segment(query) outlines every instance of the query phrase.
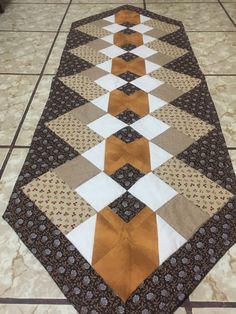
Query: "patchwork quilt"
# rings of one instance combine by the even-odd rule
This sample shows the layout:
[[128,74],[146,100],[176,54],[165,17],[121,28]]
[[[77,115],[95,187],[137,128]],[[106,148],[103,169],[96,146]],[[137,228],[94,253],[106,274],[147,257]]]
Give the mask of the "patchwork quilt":
[[175,311],[228,249],[236,242],[236,204],[235,199],[236,181],[219,122],[205,79],[194,56],[182,23],[132,6],[126,5],[73,23],[69,33],[57,73],[53,80],[48,101],[36,129],[29,152],[16,184],[4,217],[33,254],[37,257],[79,313],[104,314],[116,313],[167,314]]

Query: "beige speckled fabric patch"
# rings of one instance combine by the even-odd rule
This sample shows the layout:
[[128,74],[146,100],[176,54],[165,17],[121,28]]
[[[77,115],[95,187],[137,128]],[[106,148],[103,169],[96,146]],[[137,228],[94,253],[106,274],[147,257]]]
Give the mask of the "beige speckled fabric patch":
[[192,138],[196,140],[205,135],[209,132],[215,128],[211,125],[178,108],[170,104],[168,104],[152,113],[152,116],[164,122],[173,127]]
[[80,196],[75,192],[69,188],[70,187],[61,180],[55,173],[49,171],[31,182],[23,187],[22,190],[47,216],[64,234],[68,233],[77,226],[96,213],[96,211]]
[[231,193],[203,175],[201,173],[174,157],[168,161],[157,169],[153,170],[155,174],[188,199],[198,206],[203,210],[210,215],[214,213],[233,197]]
[[169,84],[176,88],[181,90],[185,92],[187,92],[195,87],[200,84],[201,80],[190,76],[185,74],[176,72],[162,67],[162,68],[152,72],[150,76]]
[[152,49],[154,49],[161,53],[165,55],[172,56],[173,58],[177,58],[182,56],[188,52],[188,50],[180,48],[174,45],[172,45],[166,42],[164,42],[160,40],[155,40],[146,44],[146,46]]
[[165,31],[169,33],[176,31],[179,29],[179,26],[178,26],[171,24],[163,22],[158,20],[151,19],[143,23],[146,25],[154,28],[155,28]]
[[80,26],[76,29],[78,30],[92,36],[99,38],[112,34],[110,32],[102,28],[97,26],[98,25],[90,24],[86,24],[81,26]]
[[49,128],[80,153],[82,153],[86,151],[102,141],[104,139],[88,127],[82,123],[79,119],[74,118],[70,112],[59,117],[58,118],[47,123],[47,127]]
[[107,92],[107,91],[92,81],[86,76],[78,74],[69,76],[61,77],[60,76],[60,80],[67,86],[79,94],[83,97],[88,100],[91,100],[103,95]]
[[99,52],[91,47],[84,45],[83,45],[70,50],[68,51],[75,55],[95,65],[106,61],[110,59],[105,55]]

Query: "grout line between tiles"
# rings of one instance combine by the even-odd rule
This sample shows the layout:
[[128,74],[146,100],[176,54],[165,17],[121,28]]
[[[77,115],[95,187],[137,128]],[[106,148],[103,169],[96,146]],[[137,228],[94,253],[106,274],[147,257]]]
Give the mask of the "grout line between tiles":
[[[52,31],[33,30],[0,30],[0,34],[1,32],[14,33],[56,33],[56,30]],[[190,33],[194,32],[199,33],[232,33],[236,32],[236,30],[221,31],[219,30],[186,30],[186,33]],[[69,33],[69,31],[60,31],[60,33]],[[143,3],[143,4],[146,9],[146,3]],[[181,3],[183,3],[182,1]]]
[[185,307],[186,314],[193,314],[192,309],[192,307],[188,305],[188,306]]
[[[25,148],[26,149],[30,148],[30,146],[26,145],[15,145],[14,144],[13,149],[21,148]],[[12,148],[11,147],[13,146],[9,145],[0,145],[0,149]]]
[[215,4],[218,2],[206,1],[207,2],[202,1],[198,2],[199,1],[183,1],[179,2],[173,1],[165,1],[159,2],[155,1],[157,2],[148,2],[147,5],[152,4],[167,4],[165,3],[170,4],[194,4],[192,3],[201,4]]
[[[25,76],[23,75],[34,76],[38,76],[41,74],[39,73],[11,73],[3,72],[1,73],[0,71],[0,75],[20,75]],[[205,77],[206,76],[214,76],[212,77],[217,76],[215,77],[222,76],[231,77],[232,75],[232,77],[236,76],[236,74],[233,73],[231,74],[222,73],[224,74],[218,74],[214,73],[212,74],[206,73],[208,74],[203,73]],[[54,76],[57,74],[55,73],[43,73],[43,76]]]
[[[15,75],[30,76],[40,76],[40,73],[21,73],[17,72],[19,73],[14,73],[10,72],[10,73],[5,72],[1,73],[0,71],[0,75]],[[54,76],[55,74],[56,73],[52,74],[44,73],[43,76]]]
[[68,2],[62,3],[52,2],[48,3],[42,2],[14,2],[10,4],[14,4],[15,6],[15,4],[19,5],[24,4],[34,4],[38,5],[38,4],[42,5],[40,4],[47,5],[56,5],[54,4],[59,5],[63,5],[65,6],[69,4],[69,0]]
[[232,33],[236,32],[236,30],[223,31],[217,30],[216,31],[212,30],[201,30],[203,31],[195,30],[186,30],[186,33],[192,33],[192,32],[196,33],[194,32],[199,33]]
[[28,304],[34,304],[41,305],[39,304],[57,305],[66,305],[70,304],[67,299],[57,299],[37,298],[0,298],[0,304]]
[[37,4],[42,5],[43,3],[43,5],[47,4],[52,5],[68,5],[69,2],[60,3],[56,2],[44,3],[46,2],[11,2],[11,4],[35,4],[39,5]]
[[186,312],[186,314],[193,314],[192,311],[192,307],[191,306],[189,297],[188,297],[183,304],[184,308]]
[[236,147],[227,147],[228,150],[236,150]]
[[206,76],[230,76],[228,77],[232,76],[236,76],[236,74],[225,74],[227,73],[221,74],[207,74],[203,73],[205,77]]
[[146,2],[147,1],[143,0],[143,6],[146,11]]
[[236,308],[236,302],[232,302],[228,301],[229,302],[219,301],[190,301],[191,307],[194,308]]
[[224,10],[225,13],[236,29],[236,24],[233,19],[232,19],[230,15],[226,9],[223,4],[220,0],[218,0],[218,2],[223,10]]
[[[67,2],[62,3],[54,2],[47,3],[43,2],[13,2],[10,4],[36,4],[43,5],[47,4],[52,5],[68,5],[69,1]],[[106,3],[108,2],[101,2],[85,3],[78,3],[80,2],[72,3],[73,4],[84,5],[91,4],[89,5],[98,4],[117,4],[119,6],[126,4],[125,0],[124,1],[123,3],[112,2]],[[133,5],[135,5],[133,6],[142,4],[142,2],[139,3],[135,2],[129,2],[129,4]]]
[[43,66],[38,79],[31,95],[22,117],[19,123],[18,127],[16,131],[8,152],[3,162],[2,167],[0,171],[0,179],[1,179],[7,164],[10,158],[12,151],[13,150],[22,126],[30,107],[33,100],[38,87],[41,80],[48,61],[60,31],[72,1],[73,0],[70,0],[60,23],[57,31],[49,51],[46,58]]
[[[45,31],[41,30],[0,30],[0,34],[1,32],[14,33],[56,33],[57,31],[58,30],[47,31],[46,29]],[[68,33],[68,31],[60,31],[60,33]]]
[[[70,304],[68,300],[67,299],[53,298],[14,298],[8,297],[6,298],[0,298],[0,304],[35,304],[39,305],[43,304],[54,305],[66,305]],[[213,301],[193,301],[187,300],[182,304],[181,308],[185,308],[187,314],[192,314],[192,309],[195,308],[236,308],[236,302],[232,302],[228,301],[229,302]]]

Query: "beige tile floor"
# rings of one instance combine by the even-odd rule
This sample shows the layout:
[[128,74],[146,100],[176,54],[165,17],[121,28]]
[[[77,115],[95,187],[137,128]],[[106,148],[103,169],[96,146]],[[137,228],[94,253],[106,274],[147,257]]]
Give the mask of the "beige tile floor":
[[[11,0],[9,3],[5,0],[5,13],[0,16],[0,122],[0,175],[2,176],[0,184],[0,215],[4,212],[11,192],[27,153],[35,127],[43,109],[48,96],[51,79],[57,68],[70,24],[75,20],[113,8],[125,2],[125,0],[66,0]],[[236,172],[236,10],[236,0],[145,0],[130,0],[133,4],[173,18],[181,20],[184,24],[200,65],[207,78],[208,85],[217,109],[231,158]],[[0,217],[0,314],[16,314],[20,313],[29,314],[75,314],[73,307],[67,304],[63,295],[47,273],[40,264],[28,251],[8,225]],[[226,254],[191,295],[189,302],[178,310],[175,314],[236,314],[236,244]]]

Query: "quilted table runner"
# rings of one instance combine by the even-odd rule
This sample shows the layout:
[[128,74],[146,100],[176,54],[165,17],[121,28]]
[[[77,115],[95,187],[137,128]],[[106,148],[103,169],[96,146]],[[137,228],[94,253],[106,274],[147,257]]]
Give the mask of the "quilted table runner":
[[72,23],[57,73],[53,80],[48,101],[35,132],[29,152],[16,184],[4,217],[31,251],[40,261],[79,313],[104,314],[116,313],[167,314],[175,311],[228,249],[236,242],[236,203],[234,199],[236,182],[214,105],[209,94],[206,82],[193,53],[181,22],[166,18],[142,9],[128,5]]

